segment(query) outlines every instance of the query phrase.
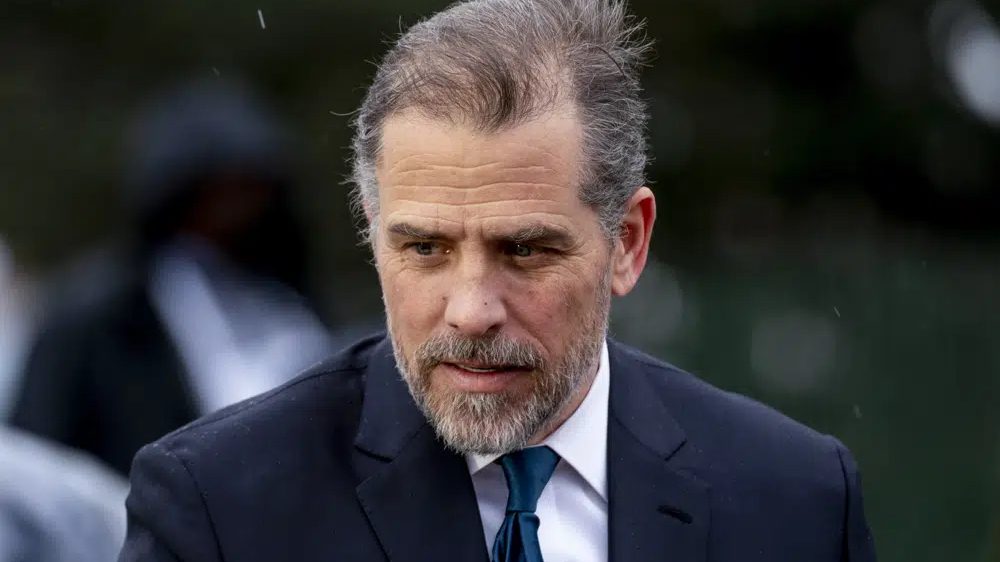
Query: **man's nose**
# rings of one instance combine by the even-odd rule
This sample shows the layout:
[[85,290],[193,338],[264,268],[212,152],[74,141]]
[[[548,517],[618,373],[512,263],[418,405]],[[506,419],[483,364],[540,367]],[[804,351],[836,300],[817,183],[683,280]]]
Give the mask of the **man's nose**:
[[459,268],[459,275],[448,292],[448,300],[445,313],[445,320],[451,328],[467,336],[475,337],[484,335],[502,326],[508,319],[500,285],[496,276],[492,274],[484,264],[467,264]]

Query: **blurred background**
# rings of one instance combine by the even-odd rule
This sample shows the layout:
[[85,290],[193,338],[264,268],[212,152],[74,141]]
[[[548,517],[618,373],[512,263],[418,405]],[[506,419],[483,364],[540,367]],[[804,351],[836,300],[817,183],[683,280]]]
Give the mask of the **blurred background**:
[[[652,111],[650,177],[659,202],[652,261],[634,294],[614,304],[612,334],[728,389],[748,394],[846,442],[863,470],[868,515],[882,561],[1000,561],[1000,6],[980,0],[706,0],[669,3],[637,0],[631,4],[657,42],[657,58],[643,78]],[[135,446],[197,415],[278,381],[260,379],[248,388],[211,388],[191,373],[279,364],[288,372],[382,322],[379,288],[348,208],[346,178],[351,116],[386,44],[406,25],[447,5],[437,0],[322,2],[311,0],[144,3],[7,0],[0,13],[0,417],[47,439],[87,451],[121,474]],[[278,234],[298,251],[256,259],[245,250],[263,237]],[[197,322],[197,338],[169,310],[212,310]],[[199,365],[200,346],[211,346],[221,362]],[[254,305],[274,298],[288,305],[275,312]],[[126,377],[114,384],[94,375],[109,371]],[[216,138],[221,149],[198,145],[203,138]]]

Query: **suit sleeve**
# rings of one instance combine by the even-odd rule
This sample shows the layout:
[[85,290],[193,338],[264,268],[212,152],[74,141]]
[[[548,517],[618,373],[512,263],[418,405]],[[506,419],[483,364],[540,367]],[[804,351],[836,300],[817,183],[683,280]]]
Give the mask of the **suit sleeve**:
[[128,521],[126,539],[118,562],[212,562],[221,560],[219,548],[202,494],[188,469],[180,459],[163,445],[155,443],[140,449],[133,463],[131,473],[131,490],[126,502]]
[[842,561],[847,562],[876,562],[874,540],[865,517],[860,473],[852,454],[843,444],[835,440],[845,484],[845,498]]

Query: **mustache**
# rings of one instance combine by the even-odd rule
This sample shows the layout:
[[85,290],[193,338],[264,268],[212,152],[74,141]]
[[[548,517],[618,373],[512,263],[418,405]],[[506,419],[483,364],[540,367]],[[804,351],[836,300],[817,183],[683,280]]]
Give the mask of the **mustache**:
[[441,334],[433,336],[418,347],[415,351],[415,361],[419,369],[425,372],[442,363],[473,362],[488,365],[514,367],[533,370],[542,369],[545,363],[542,353],[532,345],[499,333],[483,337],[467,337],[454,334]]

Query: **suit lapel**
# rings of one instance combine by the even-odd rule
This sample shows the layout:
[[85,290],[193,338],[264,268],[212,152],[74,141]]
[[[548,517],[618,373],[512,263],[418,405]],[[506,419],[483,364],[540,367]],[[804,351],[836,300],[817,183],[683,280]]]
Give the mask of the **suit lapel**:
[[[379,463],[373,474],[357,487],[357,496],[389,560],[393,562],[415,562],[421,560],[489,561],[475,495],[464,458],[444,449],[414,403],[397,372],[388,341],[376,348],[368,368],[361,424],[355,446]],[[609,526],[609,561],[614,562],[642,562],[646,561],[703,562],[707,557],[710,506],[708,486],[683,470],[685,434],[660,400],[643,363],[620,345],[609,342],[611,377],[608,432]]]
[[464,458],[444,449],[414,403],[399,375],[387,340],[375,350],[368,367],[361,424],[355,444],[358,448],[382,463],[356,488],[357,496],[389,560],[395,562],[438,560],[487,561],[488,557],[475,493]]
[[680,458],[686,437],[661,400],[642,361],[618,344],[609,341],[611,368],[611,383],[608,426],[609,538],[609,561],[614,562],[670,561],[675,562],[703,562],[707,557],[708,535],[710,513],[709,490],[707,485],[682,470]]

